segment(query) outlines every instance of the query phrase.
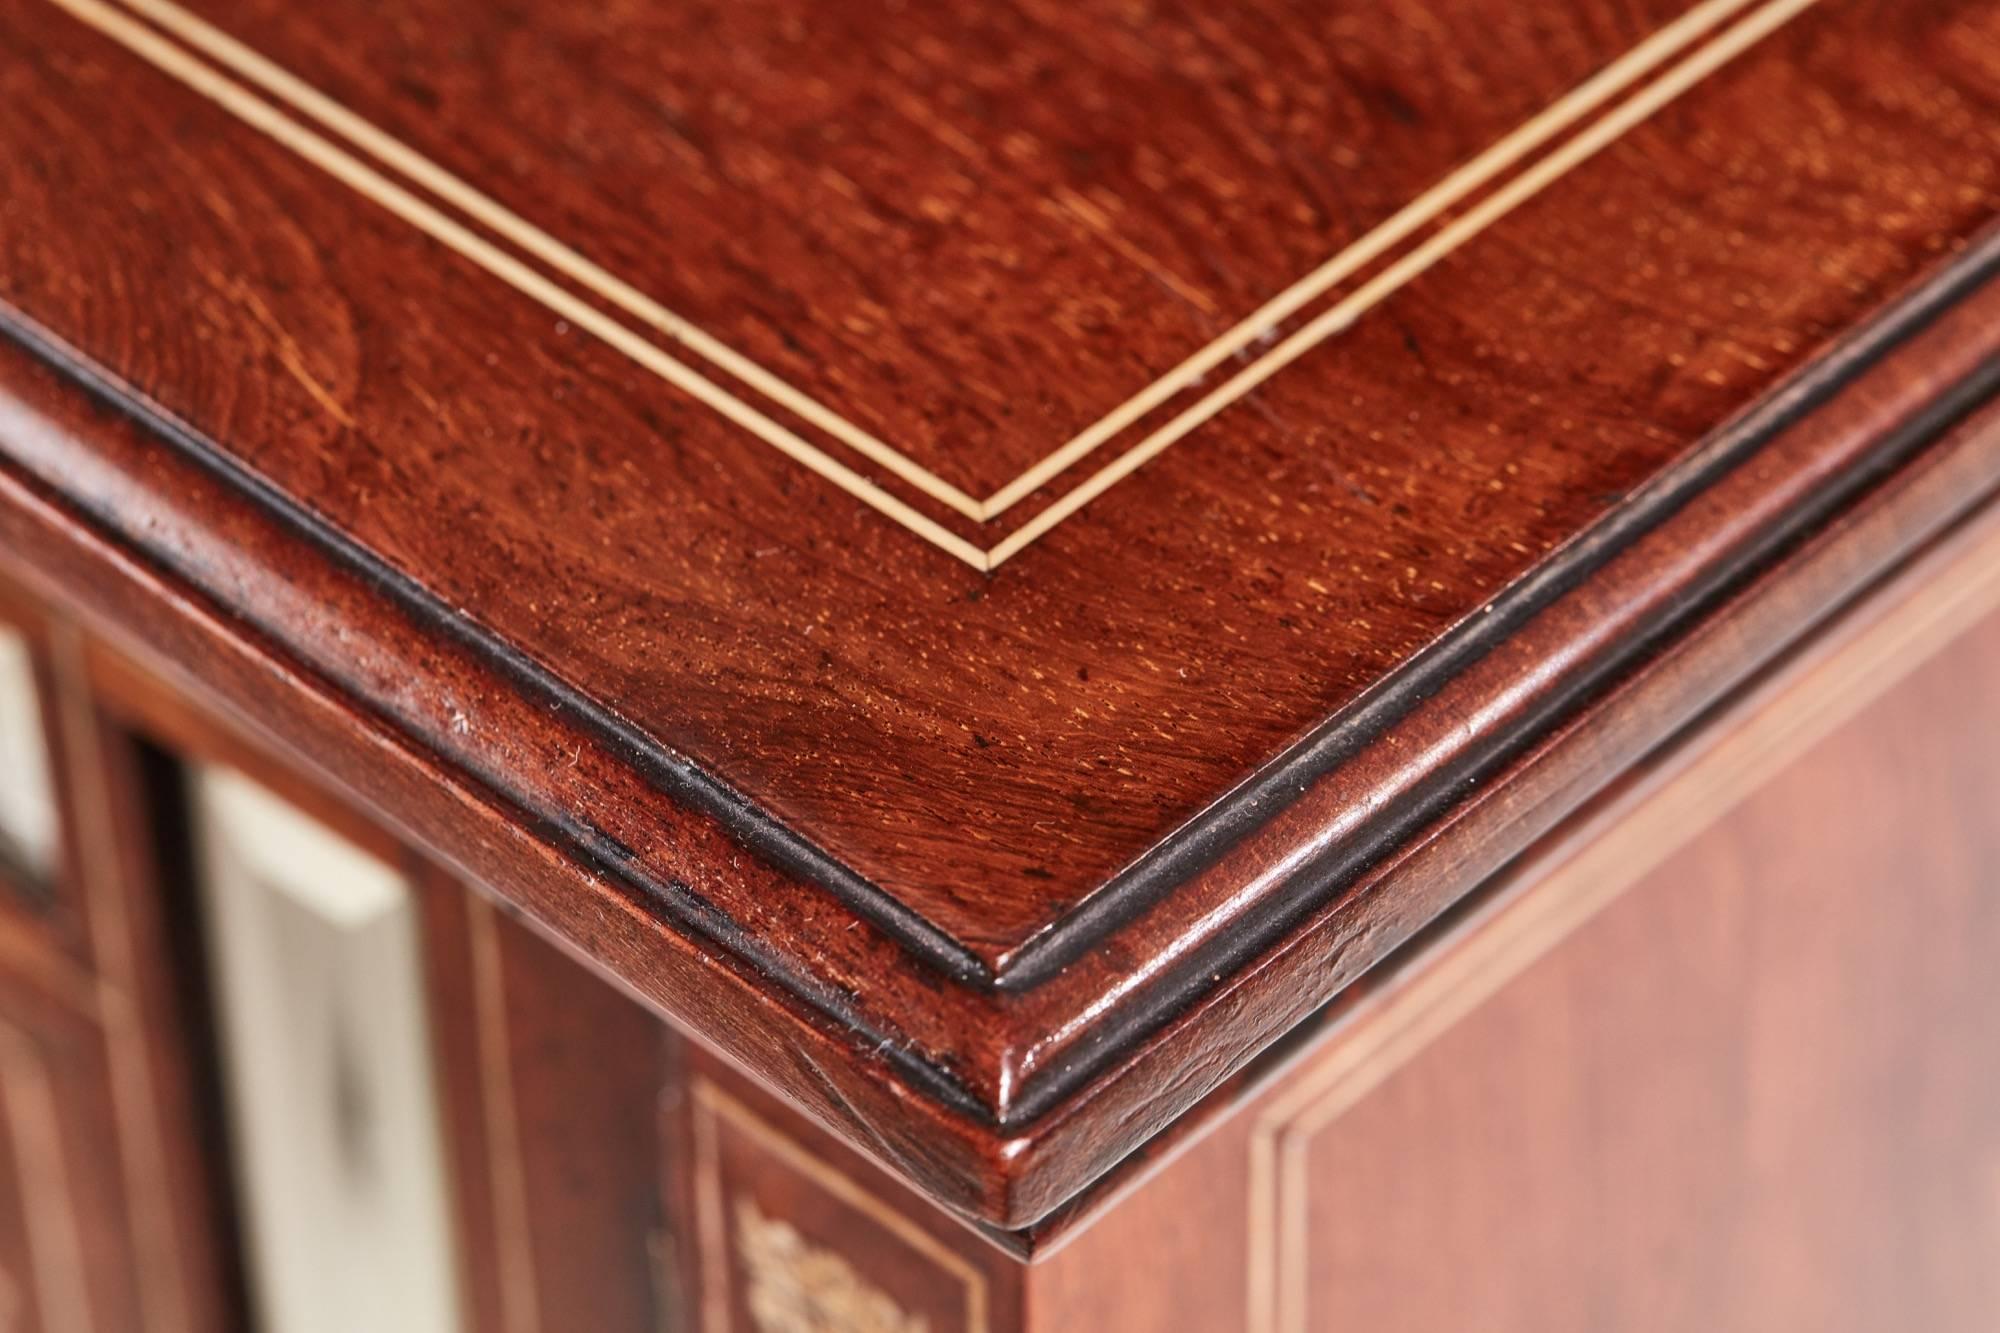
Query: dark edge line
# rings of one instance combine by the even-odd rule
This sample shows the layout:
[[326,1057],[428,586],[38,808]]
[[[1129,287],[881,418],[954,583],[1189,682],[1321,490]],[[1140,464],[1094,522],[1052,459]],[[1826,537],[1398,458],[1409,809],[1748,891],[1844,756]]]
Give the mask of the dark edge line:
[[[1020,947],[997,973],[962,943],[707,772],[568,684],[496,634],[484,630],[295,502],[208,440],[0,301],[0,334],[182,452],[402,605],[406,613],[481,658],[559,712],[567,710],[662,790],[715,819],[744,848],[792,876],[823,889],[896,940],[914,957],[961,984],[986,993],[1027,991],[1048,980],[1284,809],[1308,785],[1372,742],[1542,609],[1750,455],[1772,434],[1803,418],[1988,276],[1996,263],[1995,237],[1987,237],[1958,263],[1829,351],[1678,465],[1637,489],[1626,501],[1491,601],[1162,840]],[[851,1020],[805,993],[835,994],[837,989],[776,969],[739,927],[689,890],[649,877],[614,839],[524,808],[532,820],[564,830],[586,862],[676,912],[705,936],[713,922],[741,937],[729,951],[771,976],[799,999],[846,1024]],[[1012,1109],[997,1119],[948,1073],[890,1043],[883,1053],[941,1100],[1006,1129],[1036,1117],[1086,1078],[1074,1059],[1030,1083]],[[1142,1007],[1079,1045],[1092,1066],[1180,1008],[1186,998],[1156,998],[1157,990],[1197,991],[1172,978],[1149,989]],[[1274,901],[1280,914],[1296,916],[1294,884],[1335,872],[1319,865],[1335,848],[1286,881]],[[1398,805],[1378,820],[1389,843],[1417,828]],[[1209,958],[1205,971],[1238,966],[1251,955],[1231,949],[1232,963]],[[1341,886],[1332,883],[1310,899],[1330,898]],[[112,533],[125,530],[98,516]]]
[[995,977],[999,990],[1015,993],[1033,989],[1058,974],[1112,932],[1131,922],[1273,818],[1314,783],[1378,740],[1461,672],[1483,658],[1537,615],[1758,451],[1768,440],[1797,424],[2000,270],[2000,228],[1995,228],[1945,272],[1929,280],[1813,362],[1677,464],[1641,485],[1625,501],[1343,708],[1138,858],[1016,951]]
[[[1279,812],[1309,783],[1351,757],[1549,604],[1790,426],[1807,416],[2000,269],[2000,231],[1824,355],[1677,466],[1642,486],[1621,506],[1370,690],[1030,941],[997,978],[969,950],[725,785],[577,691],[531,658],[457,612],[161,408],[2,301],[0,334],[92,397],[172,446],[435,630],[542,698],[555,712],[569,711],[648,777],[716,819],[745,847],[779,868],[823,887],[947,976],[978,989],[1020,991],[1038,985]],[[1406,801],[1351,843],[1330,849],[1287,880],[1261,929],[1195,955],[1129,1012],[1080,1043],[1072,1057],[1030,1083],[1005,1115],[997,1117],[953,1076],[855,1016],[833,987],[794,974],[698,894],[646,874],[626,848],[567,819],[520,807],[537,826],[559,831],[589,867],[643,895],[679,926],[716,943],[808,1005],[868,1040],[886,1060],[941,1103],[1009,1132],[1045,1113],[1096,1073],[1097,1065],[1173,1017],[1221,974],[1240,967],[1387,849],[1432,818]],[[1415,798],[1442,811],[1472,777],[1458,776]],[[1589,691],[1573,686],[1536,713],[1580,703]],[[1452,764],[1453,772],[1482,758],[1473,751]],[[1852,473],[1874,482],[1873,466]]]
[[[1211,990],[1218,976],[1232,974],[1267,951],[1311,914],[1343,894],[1401,844],[1450,811],[1467,790],[1491,778],[1556,726],[1801,543],[1980,407],[2000,396],[2000,352],[1996,352],[1919,412],[1884,435],[1859,464],[1826,481],[1773,527],[1746,540],[1705,573],[1695,587],[1660,610],[1531,708],[1521,726],[1461,754],[1428,777],[1385,816],[1316,854],[1286,878],[1254,928],[1230,933],[1185,959],[1133,1009],[1093,1029],[1059,1065],[1030,1080],[1000,1122],[1010,1132],[1044,1114],[1094,1076],[1103,1063],[1143,1040]],[[1967,496],[1942,527],[1991,492],[1990,488]]]
[[[904,1037],[885,1031],[854,1009],[841,988],[793,970],[785,956],[760,943],[731,918],[685,884],[651,875],[629,847],[569,815],[533,808],[456,761],[448,761],[523,818],[538,835],[561,846],[579,865],[615,884],[686,935],[706,940],[778,985],[789,995],[856,1037],[911,1083],[940,1103],[989,1126],[995,1122],[994,1112],[948,1071],[909,1048]],[[16,344],[100,405],[205,464],[202,451],[215,447],[142,399],[133,400],[88,362],[68,355],[64,345],[43,343],[35,326],[23,323],[5,303],[0,303],[0,336]],[[138,541],[113,516],[49,487],[104,531],[113,534],[190,587],[207,593],[199,579],[169,556]],[[376,562],[364,554],[352,570],[400,605],[405,615],[417,612],[396,595],[399,576],[383,567],[383,581],[376,582]],[[345,697],[421,751],[445,756],[398,721],[338,686]],[[322,553],[340,562],[344,553],[336,540],[323,547],[317,539],[326,530],[316,517],[306,514],[298,526]],[[570,706],[565,685],[534,668],[550,687],[543,700],[558,712]],[[478,630],[468,623],[451,631],[453,639],[479,647]],[[420,593],[420,606],[434,613],[441,604]],[[502,664],[515,655],[503,645],[496,645]],[[538,688],[543,681],[531,677],[521,682]],[[237,479],[218,467],[225,481]],[[615,733],[605,738],[626,745]]]
[[819,886],[896,939],[914,955],[961,983],[986,988],[992,975],[982,960],[958,941],[768,813],[723,780],[665,746],[568,683],[495,632],[482,627],[285,493],[206,437],[6,303],[0,301],[0,335],[160,439],[306,539],[316,549],[390,599],[423,628],[437,632],[517,684],[556,714],[568,714],[660,789],[720,823],[746,849],[794,877]]

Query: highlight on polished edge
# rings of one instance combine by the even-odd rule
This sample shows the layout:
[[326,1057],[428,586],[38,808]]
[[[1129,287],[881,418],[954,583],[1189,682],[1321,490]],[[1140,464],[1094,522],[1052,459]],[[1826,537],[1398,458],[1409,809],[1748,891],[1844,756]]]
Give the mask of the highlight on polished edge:
[[514,0],[0,0],[0,1328],[53,1333],[1322,1333],[1638,1333],[1665,1328],[1990,1333],[1996,1308],[2000,804],[2000,0],[914,0]]

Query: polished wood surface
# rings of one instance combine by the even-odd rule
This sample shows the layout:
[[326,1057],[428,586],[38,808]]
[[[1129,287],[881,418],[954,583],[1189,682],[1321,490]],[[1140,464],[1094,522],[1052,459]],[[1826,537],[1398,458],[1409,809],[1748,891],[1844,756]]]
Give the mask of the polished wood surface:
[[[745,796],[994,967],[1083,895],[1655,472],[1966,236],[1992,212],[1988,5],[1815,4],[1524,206],[1325,349],[1002,578],[973,578],[649,374],[88,23],[108,11],[19,0],[10,44],[42,53],[12,69],[7,299],[17,310],[420,586]],[[809,341],[840,309],[785,289],[857,261],[728,260],[675,244],[680,214],[602,201],[654,181],[743,244],[758,230],[707,204],[702,181],[636,167],[627,153],[720,130],[634,126],[611,52],[673,85],[672,60],[708,72],[718,101],[754,99],[758,46],[806,26],[779,6],[728,22],[687,9],[698,43],[655,24],[575,36],[477,6],[410,11],[234,5],[203,16],[366,121],[442,154],[483,186],[482,159],[506,159],[565,237],[619,256],[598,215],[633,213],[654,239],[630,281],[649,291],[720,272],[735,315]],[[1400,203],[1620,55],[1672,15],[1498,23],[1472,5],[1352,26],[1392,49],[1418,21],[1441,36],[1476,26],[1506,98],[1455,95],[1449,141],[1421,154],[1377,145],[1365,162],[1370,189]],[[1289,205],[1268,209],[1285,245],[1202,241],[1246,288],[1203,299],[1231,313],[1353,237],[1355,222],[1296,224],[1304,184],[1239,160],[1233,171]],[[1293,114],[1335,141],[1287,145],[1323,172],[1399,119],[1440,120],[1365,66],[1343,82],[1384,89],[1346,115]],[[864,103],[896,94],[814,24],[818,82]],[[539,45],[547,62],[533,100],[497,99],[508,51]],[[1163,179],[1147,190],[1114,177],[1139,228],[1194,202]],[[967,68],[997,37],[950,13],[927,16],[972,50],[929,60]],[[1067,284],[1024,256],[1007,299],[1047,301]],[[1055,365],[1035,382],[1095,394],[1071,349],[1039,339]],[[129,82],[165,114],[107,115],[93,89]],[[1188,319],[1187,302],[1145,285],[1115,302]],[[1293,33],[1291,58],[1311,23],[1243,8],[1237,25]],[[785,172],[772,163],[771,200],[753,193],[765,229],[783,225]],[[1137,127],[1102,126],[1126,158],[1164,151]],[[886,270],[909,247],[883,238],[854,278]],[[769,284],[790,318],[757,312],[739,293]],[[919,325],[912,339],[935,368],[942,332]],[[549,140],[602,142],[601,168]],[[1024,69],[1086,66],[1026,49]],[[763,156],[740,131],[716,151]],[[484,82],[484,95],[446,84],[454,69]],[[1135,354],[1146,340],[1123,328],[1108,344]],[[1000,161],[990,176],[1045,195]],[[110,481],[64,477],[82,499]],[[937,125],[915,160],[943,158]],[[876,298],[916,317],[929,303]],[[778,134],[746,104],[737,120]],[[1085,49],[1116,53],[1110,30]]]
[[1194,1138],[1053,1245],[1029,1272],[1030,1328],[1547,1329],[1985,1328],[2000,1294],[1989,1258],[2000,1238],[1989,1169],[2000,1151],[2000,1083],[1989,1055],[1998,994],[1988,959],[2000,932],[1992,875],[2000,860],[2000,713],[1989,686],[2000,666],[2000,525],[1993,523],[1858,612],[1800,660],[1722,709],[1709,725],[1606,796],[1334,1013],[1253,1096],[1231,1098]]
[[1353,15],[1286,6],[804,8],[286,7],[240,0],[5,0],[0,143],[0,531],[22,577],[82,613],[109,645],[318,771],[404,838],[508,900],[947,1204],[1011,1230],[1064,1203],[1843,598],[1979,499],[2000,476],[1994,214],[2000,9],[1985,0],[1530,6],[1412,0]]
[[683,1326],[675,1236],[667,1228],[668,1145],[659,1132],[657,1104],[677,1086],[670,1053],[676,1041],[651,1014],[463,885],[428,868],[419,872],[434,1018],[434,1044],[446,1101],[447,1147],[454,1169],[468,1327],[510,1333],[554,1333],[562,1329],[651,1330]]
[[0,1243],[0,1324],[30,1330],[158,1329],[168,1333],[220,1333],[243,1326],[228,1193],[211,1151],[217,1131],[204,1058],[206,1014],[186,986],[188,885],[176,883],[153,831],[147,757],[99,713],[87,691],[75,627],[0,579],[0,624],[25,635],[37,665],[61,832],[60,849],[47,884],[25,885],[0,866]]

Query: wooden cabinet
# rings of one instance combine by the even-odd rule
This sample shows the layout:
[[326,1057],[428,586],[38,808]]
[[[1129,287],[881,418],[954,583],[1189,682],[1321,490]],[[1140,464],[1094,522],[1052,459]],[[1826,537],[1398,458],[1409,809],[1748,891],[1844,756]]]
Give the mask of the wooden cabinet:
[[1979,1327],[1995,1306],[1993,948],[2000,943],[2000,0],[1384,0],[1376,4],[476,5],[462,1],[0,0],[0,1329],[744,1332]]
[[21,691],[5,708],[12,817],[44,831],[13,842],[25,851],[0,868],[0,1133],[0,1327],[38,1330],[201,1329],[229,1327],[232,1219],[212,1150],[217,1132],[202,1029],[206,1011],[198,995],[181,984],[191,973],[155,857],[169,848],[138,815],[142,755],[112,738],[74,668],[75,629],[9,587],[0,588],[0,640],[19,667],[5,683]]
[[102,1034],[88,1019],[11,996],[0,1021],[0,1107],[5,1119],[4,1177],[5,1274],[0,1301],[10,1328],[57,1329],[134,1326],[140,1318],[139,1272],[125,1221],[128,1202],[113,1164],[101,1156],[101,1145],[117,1140],[116,1107]]

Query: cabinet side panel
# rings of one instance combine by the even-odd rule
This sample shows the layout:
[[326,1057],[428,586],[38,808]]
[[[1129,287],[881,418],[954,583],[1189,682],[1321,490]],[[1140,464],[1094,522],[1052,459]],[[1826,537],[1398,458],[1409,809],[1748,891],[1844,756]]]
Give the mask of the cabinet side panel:
[[1991,1059],[2000,987],[2000,637],[2000,622],[1990,622],[1807,754],[1350,1107],[1338,1097],[1300,1107],[1275,1138],[1276,1327],[1571,1329],[1984,1329],[2000,1299],[2000,1073]]
[[1614,793],[1617,816],[1557,836],[1479,909],[1385,971],[1311,1049],[1187,1151],[1029,1272],[1030,1327],[1176,1328],[1191,1309],[1212,1325],[1272,1333],[1328,1328],[1549,1330],[1987,1328],[2000,1296],[2000,1070],[1991,1059],[2000,982],[2000,616],[1991,615],[1995,546],[1991,539],[1950,577],[1984,588],[1971,598],[1923,586],[1743,706],[1722,713],[1694,759]]
[[611,1333],[648,1333],[681,1326],[658,1182],[662,1166],[657,1109],[671,1035],[649,1012],[465,885],[426,866],[418,871],[430,989],[438,1019],[436,1035],[471,1326],[486,1333],[548,1333],[577,1327]]
[[665,1130],[676,1147],[668,1193],[674,1199],[701,1333],[1012,1333],[1020,1328],[1022,1265],[867,1159],[845,1147],[711,1054],[689,1045],[684,1081],[664,1111]]

